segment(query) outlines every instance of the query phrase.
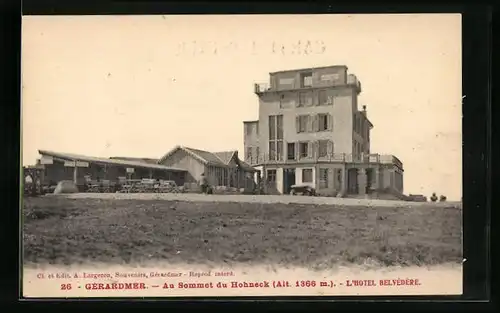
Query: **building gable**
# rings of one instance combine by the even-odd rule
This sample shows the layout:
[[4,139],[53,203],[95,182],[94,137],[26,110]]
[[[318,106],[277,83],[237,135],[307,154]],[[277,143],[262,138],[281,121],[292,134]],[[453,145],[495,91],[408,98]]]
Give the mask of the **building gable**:
[[174,164],[184,164],[187,162],[191,163],[192,162],[202,164],[201,160],[199,160],[195,157],[183,149],[177,149],[175,150],[170,153],[165,157],[161,159],[159,164],[167,166],[170,166]]

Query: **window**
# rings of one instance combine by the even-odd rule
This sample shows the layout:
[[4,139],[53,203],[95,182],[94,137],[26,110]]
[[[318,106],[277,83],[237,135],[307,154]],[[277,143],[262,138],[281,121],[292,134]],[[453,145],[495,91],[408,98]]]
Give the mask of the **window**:
[[318,99],[319,105],[324,105],[328,104],[328,100],[326,90],[320,90],[318,95]]
[[318,94],[318,104],[321,105],[329,105],[333,104],[333,96],[328,96],[326,90],[320,90]]
[[288,143],[287,146],[287,159],[290,160],[295,160],[295,143]]
[[276,152],[277,152],[276,156],[276,160],[282,160],[283,152],[283,141],[277,141],[276,144]]
[[319,140],[318,143],[318,156],[321,157],[326,157],[328,154],[328,148],[329,140]]
[[217,173],[215,173],[217,177],[217,181],[219,186],[225,186],[227,183],[227,174],[226,169],[222,168],[216,168],[215,171]]
[[276,116],[269,116],[269,139],[271,140],[275,140],[276,138]]
[[228,177],[228,173],[227,173],[226,169],[222,169],[224,168],[220,169],[220,170],[222,173],[221,178],[222,176],[222,180],[221,185],[226,185]]
[[313,181],[312,169],[303,169],[302,172],[302,182],[305,183],[312,183]]
[[306,92],[300,92],[299,95],[299,106],[305,106],[306,102],[307,94]]
[[282,160],[283,156],[283,115],[277,115],[273,116],[269,116],[269,160]]
[[270,141],[269,144],[269,160],[276,160],[276,148],[275,141]]
[[329,115],[327,114],[319,114],[318,117],[318,130],[321,131],[325,131],[329,130]]
[[276,172],[277,174],[276,170],[267,170],[267,180],[270,182],[275,182],[276,180]]
[[319,184],[320,188],[328,188],[328,174],[329,170],[326,168],[320,168],[319,170],[320,180]]
[[283,138],[283,115],[280,115],[276,116],[277,120],[276,119],[277,129],[277,138],[278,140],[282,140]]
[[307,115],[301,115],[297,117],[297,131],[298,133],[303,132],[307,132],[307,128],[309,120],[309,116]]
[[299,144],[299,158],[305,158],[309,156],[308,149],[309,151],[309,146],[308,142],[302,142],[300,143]]
[[313,96],[312,92],[300,92],[299,95],[299,105],[300,107],[307,106],[312,106],[313,104]]
[[249,160],[253,159],[252,158],[252,149],[251,147],[247,147],[246,155],[246,159]]
[[286,104],[285,97],[282,93],[280,96],[280,108],[285,108]]
[[302,73],[301,76],[301,86],[302,88],[307,87],[312,87],[312,73],[310,72],[308,73]]

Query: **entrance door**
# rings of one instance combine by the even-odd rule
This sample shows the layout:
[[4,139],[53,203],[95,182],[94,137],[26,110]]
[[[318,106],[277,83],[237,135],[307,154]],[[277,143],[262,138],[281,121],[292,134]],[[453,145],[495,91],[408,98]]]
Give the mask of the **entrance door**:
[[367,169],[366,170],[366,180],[367,178],[366,185],[366,192],[367,194],[371,192],[372,190],[372,183],[374,179],[374,169],[370,168],[369,168]]
[[358,184],[357,169],[355,168],[350,168],[352,169],[348,169],[348,194],[358,194]]
[[289,194],[291,190],[291,186],[295,184],[295,169],[293,168],[287,168],[289,169],[284,169],[283,189],[283,193],[285,194]]

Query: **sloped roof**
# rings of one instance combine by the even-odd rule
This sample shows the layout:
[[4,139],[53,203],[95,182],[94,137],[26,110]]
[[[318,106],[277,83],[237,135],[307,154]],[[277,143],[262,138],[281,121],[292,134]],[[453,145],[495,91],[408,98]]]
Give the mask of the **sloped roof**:
[[221,159],[220,159],[216,153],[214,153],[202,150],[192,148],[188,147],[181,147],[185,150],[187,150],[193,154],[195,154],[205,161],[204,163],[206,163],[214,165],[225,166],[229,164],[229,162],[225,162]]
[[174,153],[180,149],[184,151],[201,162],[205,164],[217,166],[222,167],[227,167],[230,163],[232,159],[236,156],[237,163],[243,168],[248,171],[255,171],[255,169],[248,164],[240,160],[237,156],[237,151],[210,152],[198,149],[188,147],[180,146],[176,146],[158,161],[160,163],[162,162]]
[[240,166],[248,171],[253,172],[255,172],[258,171],[249,164],[242,160],[239,160]]
[[222,152],[215,152],[214,155],[218,157],[224,164],[229,165],[231,161],[237,152],[238,151],[224,151]]
[[130,166],[128,167],[143,168],[154,169],[175,171],[179,171],[186,172],[186,170],[178,168],[170,167],[158,164],[151,164],[144,162],[116,159],[101,158],[82,155],[67,153],[56,152],[45,150],[39,150],[39,154],[42,155],[50,156],[64,160],[75,160],[87,162],[92,163],[97,163],[113,165]]
[[115,160],[133,161],[138,162],[142,162],[150,164],[158,164],[159,159],[147,158],[126,157],[125,157],[110,157],[110,159]]

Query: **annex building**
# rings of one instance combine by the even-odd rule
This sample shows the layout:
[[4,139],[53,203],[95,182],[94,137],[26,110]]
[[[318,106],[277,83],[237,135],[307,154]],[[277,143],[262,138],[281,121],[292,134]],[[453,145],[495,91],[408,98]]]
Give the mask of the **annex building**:
[[84,185],[87,179],[116,182],[122,179],[136,180],[145,179],[158,179],[175,181],[177,185],[196,185],[203,173],[212,186],[240,188],[253,188],[255,169],[245,162],[239,159],[237,151],[212,152],[181,146],[177,146],[159,159],[145,158],[117,157],[103,158],[67,153],[44,150],[39,150],[40,157],[37,161],[37,167],[43,167],[43,180],[45,184],[54,185],[63,180],[71,180],[78,186]]

